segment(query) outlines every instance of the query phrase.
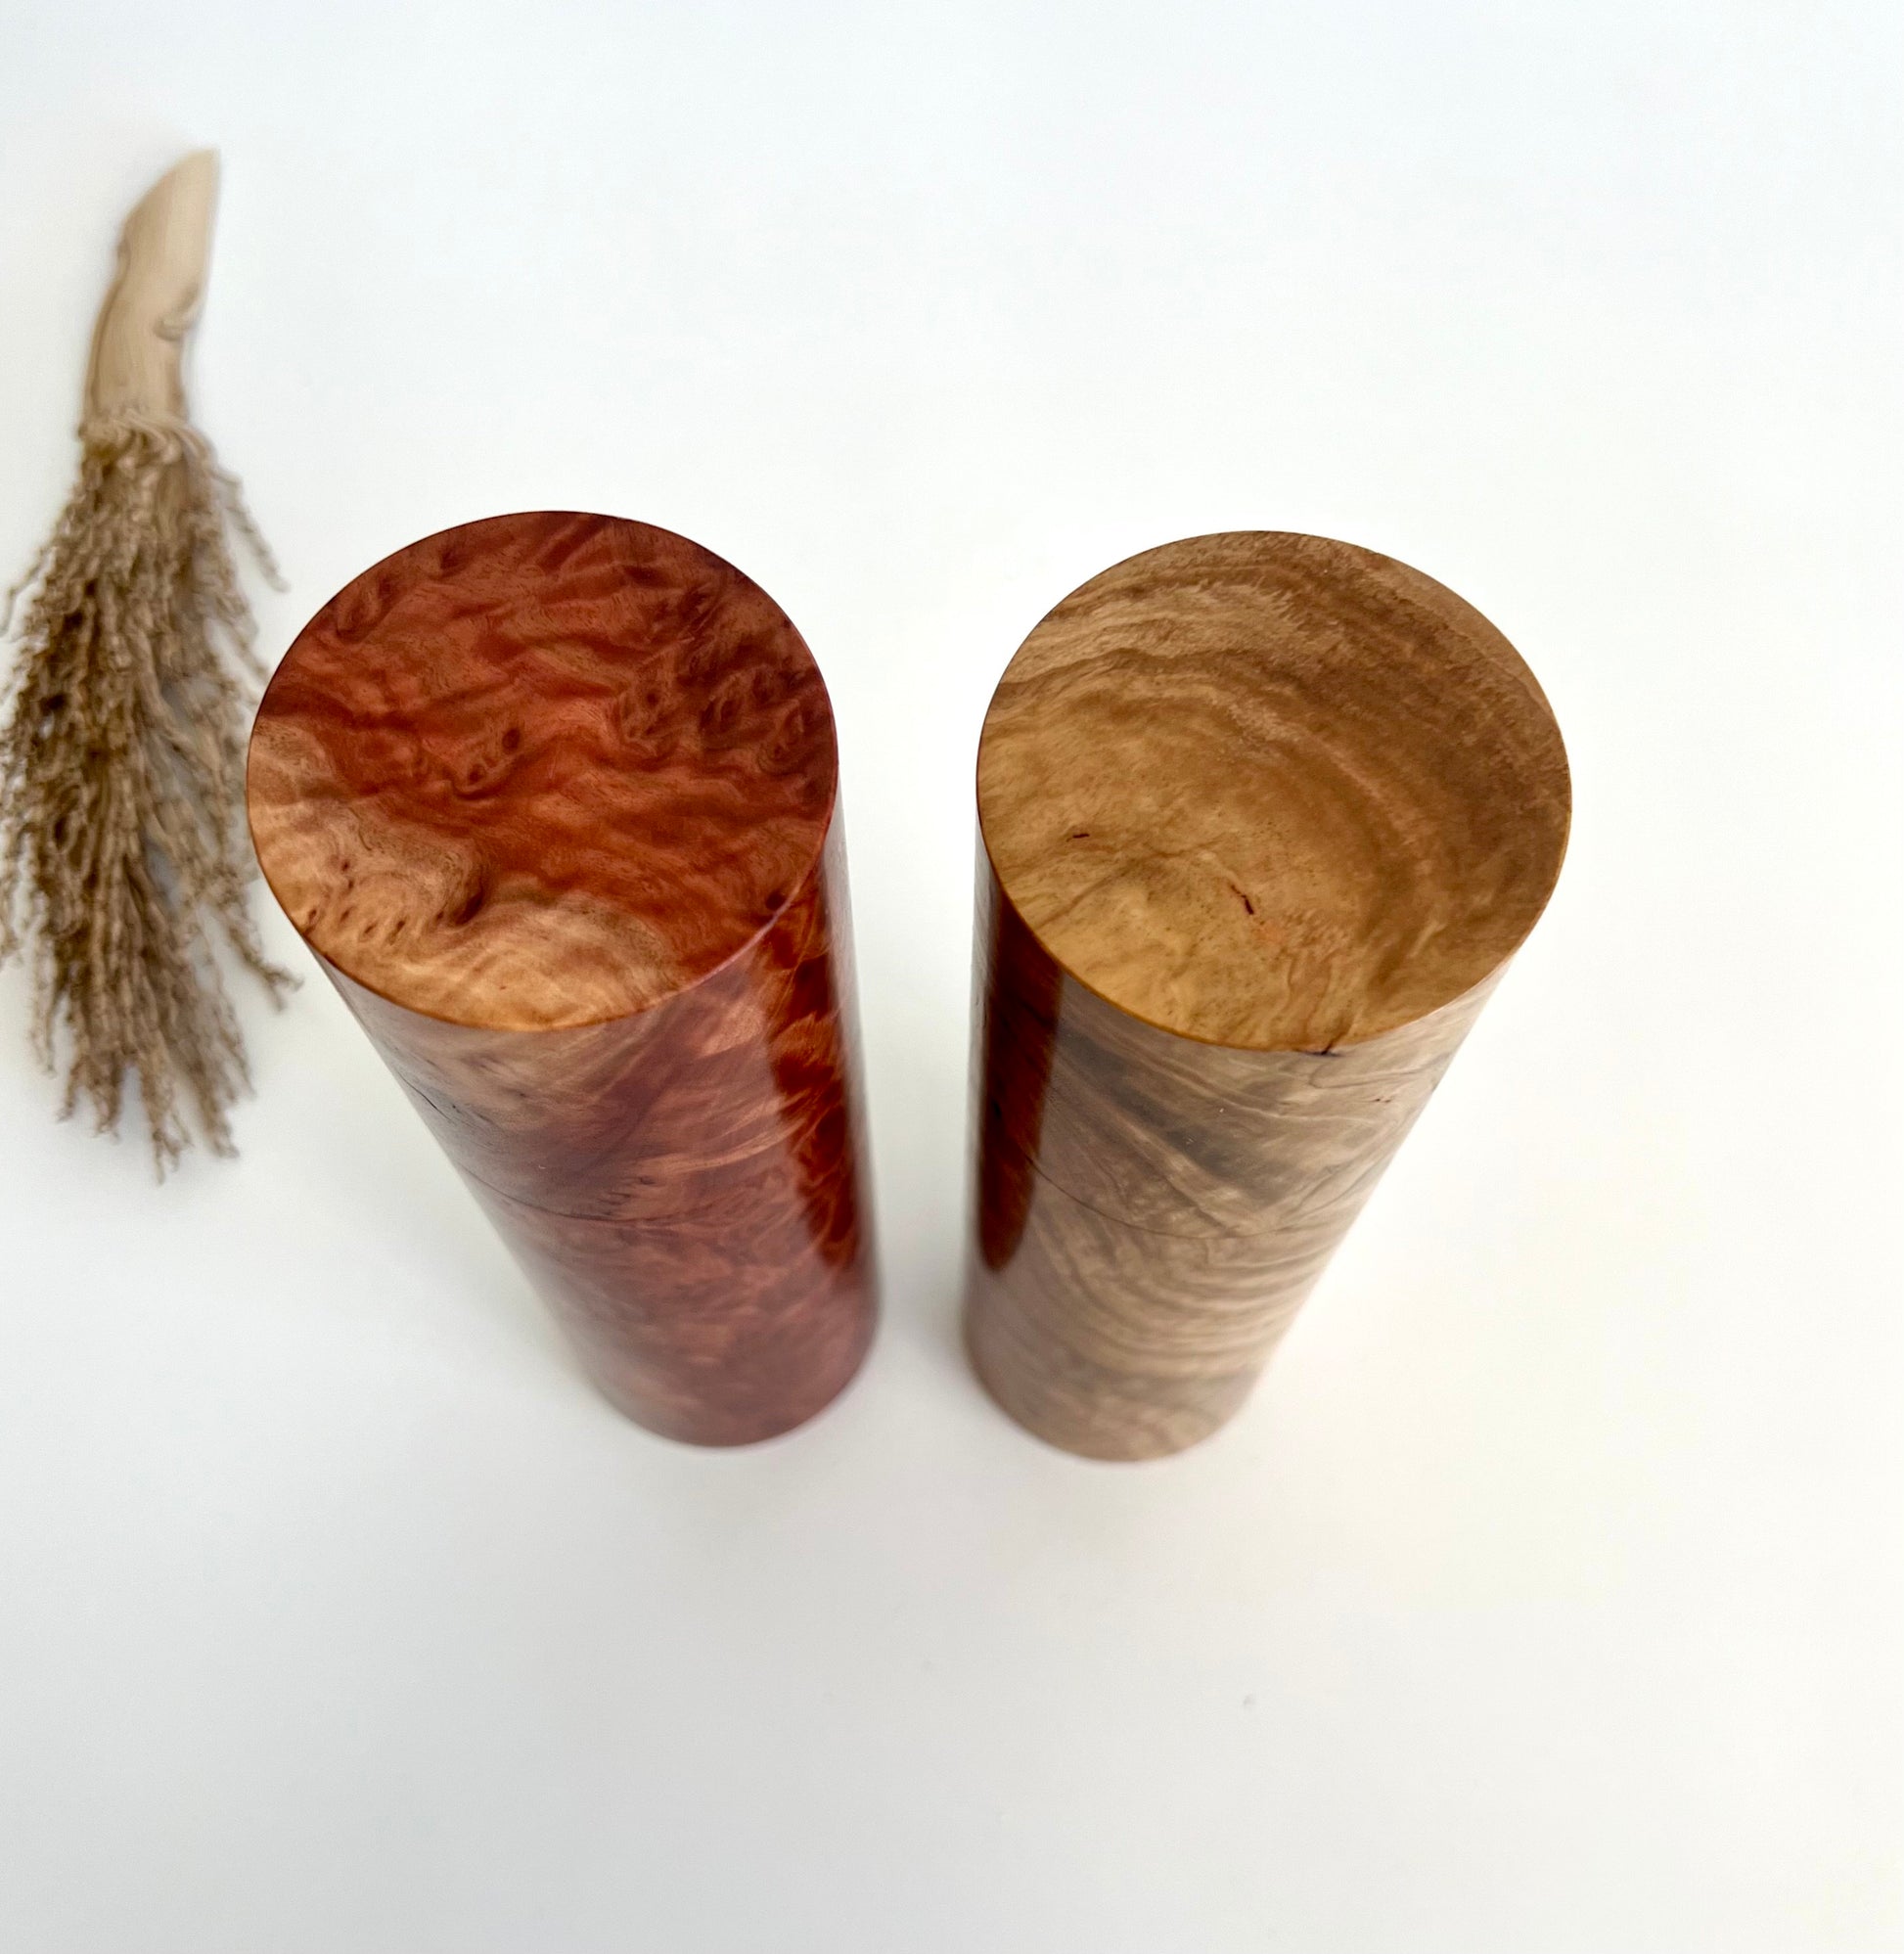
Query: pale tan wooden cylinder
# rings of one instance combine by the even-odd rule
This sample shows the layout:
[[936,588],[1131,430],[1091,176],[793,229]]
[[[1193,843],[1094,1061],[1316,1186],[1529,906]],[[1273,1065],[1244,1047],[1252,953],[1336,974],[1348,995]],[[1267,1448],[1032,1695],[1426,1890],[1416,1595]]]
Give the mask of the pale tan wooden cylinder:
[[1313,536],[1245,532],[1188,539],[1133,558],[1086,583],[1040,622],[1005,673],[986,718],[977,771],[981,842],[975,1062],[976,1209],[967,1300],[967,1341],[981,1381],[1010,1415],[1052,1443],[1088,1456],[1128,1460],[1178,1451],[1233,1416],[1552,892],[1564,849],[1571,801],[1564,751],[1548,701],[1517,652],[1477,612],[1428,577],[1375,553]]

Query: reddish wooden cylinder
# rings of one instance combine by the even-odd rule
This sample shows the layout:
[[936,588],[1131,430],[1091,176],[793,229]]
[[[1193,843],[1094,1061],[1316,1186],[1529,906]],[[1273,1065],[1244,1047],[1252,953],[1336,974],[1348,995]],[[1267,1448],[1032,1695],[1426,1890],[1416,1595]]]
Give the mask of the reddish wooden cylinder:
[[412,544],[354,579],[304,628],[267,689],[252,736],[247,792],[257,853],[272,890],[614,1404],[647,1428],[693,1443],[739,1445],[789,1431],[824,1408],[857,1371],[873,1335],[876,1299],[859,1175],[858,1063],[832,710],[812,657],[778,606],[730,565],[664,529],[597,516],[543,512],[475,523]]

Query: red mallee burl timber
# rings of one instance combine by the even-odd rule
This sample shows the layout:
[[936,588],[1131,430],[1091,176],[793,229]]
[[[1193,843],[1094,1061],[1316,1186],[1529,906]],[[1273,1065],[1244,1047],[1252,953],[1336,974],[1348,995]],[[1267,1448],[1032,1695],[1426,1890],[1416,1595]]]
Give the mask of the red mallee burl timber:
[[875,1295],[859,1178],[857,1058],[834,720],[820,671],[793,623],[751,580],[692,541],[640,523],[583,514],[535,512],[477,522],[415,542],[355,578],[303,629],[266,690],[251,740],[247,787],[252,835],[271,889],[616,1406],[652,1430],[700,1444],[743,1444],[796,1427],[833,1400],[860,1365],[874,1330]]

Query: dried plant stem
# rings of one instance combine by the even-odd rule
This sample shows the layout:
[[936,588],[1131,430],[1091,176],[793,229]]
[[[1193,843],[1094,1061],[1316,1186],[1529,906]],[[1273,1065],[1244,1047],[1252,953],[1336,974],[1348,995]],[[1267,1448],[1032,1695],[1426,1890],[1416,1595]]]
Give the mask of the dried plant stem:
[[265,959],[246,903],[249,859],[240,831],[246,688],[226,656],[256,674],[251,618],[225,537],[228,520],[273,575],[268,554],[204,438],[182,420],[117,416],[84,424],[79,479],[53,534],[10,601],[24,597],[21,653],[0,734],[0,960],[32,946],[36,1047],[51,1069],[63,1029],[68,1051],[64,1113],[88,1101],[100,1131],[117,1130],[128,1074],[136,1074],[159,1173],[175,1162],[192,1138],[186,1107],[214,1152],[232,1152],[227,1111],[249,1081],[239,1026],[216,965],[218,936],[277,998],[292,979]]

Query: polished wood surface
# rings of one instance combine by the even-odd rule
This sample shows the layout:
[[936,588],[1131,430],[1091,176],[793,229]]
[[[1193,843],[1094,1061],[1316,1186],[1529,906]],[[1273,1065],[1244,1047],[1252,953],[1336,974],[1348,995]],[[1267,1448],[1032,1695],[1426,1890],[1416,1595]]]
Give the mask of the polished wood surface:
[[427,1014],[498,1029],[552,1029],[635,1014],[704,977],[763,930],[812,868],[831,821],[838,774],[831,710],[813,659],[778,606],[740,572],[687,540],[636,523],[536,514],[469,524],[412,545],[353,581],[306,627],[272,682],[253,743],[249,779],[252,821],[273,888],[312,947],[366,987]]
[[1251,532],[1192,539],[1136,557],[1085,584],[1037,626],[1000,683],[982,736],[977,783],[981,841],[975,1078],[978,1198],[966,1330],[978,1375],[1007,1411],[1051,1442],[1097,1458],[1146,1458],[1193,1444],[1234,1414],[1553,890],[1571,805],[1564,753],[1545,696],[1507,641],[1454,594],[1394,561],[1322,538]]
[[790,620],[739,571],[685,539],[634,522],[561,513],[495,518],[423,540],[355,578],[303,631],[268,688],[252,738],[249,798],[257,852],[273,890],[614,1402],[650,1428],[701,1443],[742,1443],[791,1428],[830,1402],[861,1363],[873,1329],[873,1286],[858,1188],[857,1061],[832,713],[816,665]]
[[1556,878],[1567,827],[1566,768],[1560,738],[1538,684],[1503,636],[1453,593],[1395,561],[1325,538],[1249,532],[1195,538],[1139,555],[1092,579],[1046,616],[1010,664],[985,719],[978,767],[979,821],[991,861],[1028,925],[1061,965],[1121,1009],[1179,1035],[1248,1049],[1318,1048],[1369,1038],[1435,1010],[1494,971],[1530,930]]

